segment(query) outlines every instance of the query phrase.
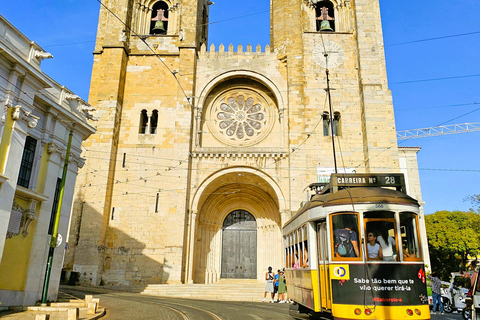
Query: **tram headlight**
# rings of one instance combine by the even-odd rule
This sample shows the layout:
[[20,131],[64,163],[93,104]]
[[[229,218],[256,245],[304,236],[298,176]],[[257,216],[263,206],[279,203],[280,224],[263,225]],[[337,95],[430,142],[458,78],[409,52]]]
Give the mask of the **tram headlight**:
[[407,309],[406,312],[409,316],[413,316],[413,311],[411,309]]
[[358,315],[356,316],[361,315],[361,309],[360,308],[356,308],[354,311],[355,315]]
[[421,315],[421,311],[419,309],[415,309],[415,313],[420,316]]

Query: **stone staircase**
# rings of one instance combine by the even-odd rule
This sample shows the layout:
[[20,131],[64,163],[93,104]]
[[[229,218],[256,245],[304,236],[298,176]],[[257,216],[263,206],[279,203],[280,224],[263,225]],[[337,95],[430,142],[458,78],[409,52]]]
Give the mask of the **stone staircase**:
[[231,301],[256,301],[261,302],[263,298],[265,288],[265,284],[260,283],[256,280],[222,280],[212,284],[152,284],[141,287],[137,286],[133,287],[112,287],[111,289],[124,291],[135,292],[148,295],[183,298],[210,300]]

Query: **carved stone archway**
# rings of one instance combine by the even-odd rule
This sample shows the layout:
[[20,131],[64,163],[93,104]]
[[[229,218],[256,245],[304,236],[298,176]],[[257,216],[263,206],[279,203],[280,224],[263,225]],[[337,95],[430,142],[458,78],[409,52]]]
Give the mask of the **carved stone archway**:
[[222,247],[222,227],[225,219],[232,211],[241,210],[249,212],[256,221],[256,238],[257,251],[256,280],[263,281],[263,273],[269,265],[282,266],[282,256],[281,215],[279,209],[279,204],[282,200],[277,197],[278,186],[273,186],[259,175],[250,172],[245,168],[238,168],[234,171],[227,172],[220,174],[201,189],[202,192],[194,203],[197,203],[197,213],[194,225],[194,234],[191,249],[193,254],[191,280],[195,283],[211,283],[219,281],[221,277]]

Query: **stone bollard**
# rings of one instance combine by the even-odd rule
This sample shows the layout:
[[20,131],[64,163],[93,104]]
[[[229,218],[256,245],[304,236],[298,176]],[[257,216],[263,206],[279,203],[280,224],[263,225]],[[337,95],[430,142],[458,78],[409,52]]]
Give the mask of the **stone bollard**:
[[97,303],[93,302],[91,302],[87,304],[87,315],[95,315],[97,311]]
[[35,320],[49,320],[50,318],[50,316],[46,314],[37,314],[35,318]]
[[85,300],[86,304],[91,303],[93,298],[93,296],[91,295],[85,295]]
[[79,308],[69,308],[67,312],[67,320],[78,320],[79,316]]
[[98,306],[99,303],[99,298],[93,298],[91,302],[97,303]]

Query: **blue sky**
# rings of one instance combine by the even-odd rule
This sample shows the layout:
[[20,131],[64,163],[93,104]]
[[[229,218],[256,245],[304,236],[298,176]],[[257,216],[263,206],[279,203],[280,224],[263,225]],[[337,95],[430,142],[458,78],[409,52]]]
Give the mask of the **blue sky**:
[[[480,4],[479,0],[465,0],[460,3],[444,0],[408,0],[402,1],[380,0],[389,86],[393,94],[397,131],[442,125],[480,122],[480,26],[478,19]],[[54,55],[54,59],[42,61],[42,70],[58,82],[87,100],[93,59],[93,51],[100,4],[95,0],[61,0],[41,1],[25,0],[20,3],[12,0],[5,0],[0,13],[29,38]],[[439,210],[469,210],[471,203],[463,200],[470,195],[480,194],[480,150],[479,146],[480,132],[416,139],[400,142],[400,146],[413,146],[422,148],[418,155],[422,191],[426,214]],[[238,1],[224,0],[215,0],[215,5],[210,6],[209,43],[220,44],[264,45],[269,43],[269,0],[243,0],[240,7]]]

